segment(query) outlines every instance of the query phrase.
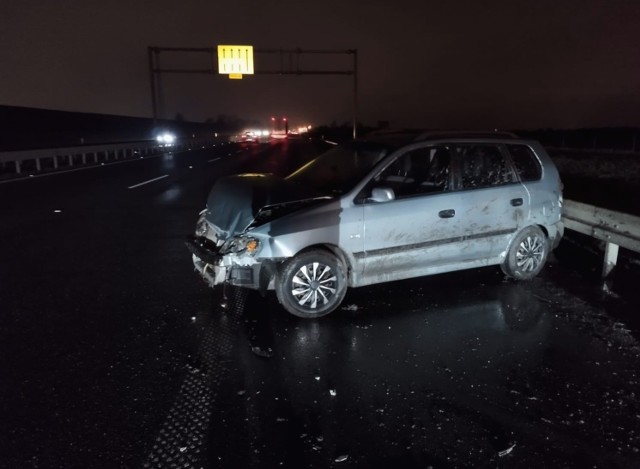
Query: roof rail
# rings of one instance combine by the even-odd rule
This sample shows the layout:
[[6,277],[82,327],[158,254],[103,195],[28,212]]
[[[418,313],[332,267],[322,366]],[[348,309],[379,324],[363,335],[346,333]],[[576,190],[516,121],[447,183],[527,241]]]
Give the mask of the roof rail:
[[417,134],[425,132],[423,130],[413,129],[392,129],[386,128],[388,129],[382,129],[374,130],[366,134],[366,137],[373,136],[398,135]]
[[460,138],[458,139],[466,138],[470,139],[477,138],[520,138],[515,133],[506,131],[500,131],[496,130],[492,131],[448,131],[445,130],[441,131],[429,131],[421,133],[415,140],[416,141],[453,138]]

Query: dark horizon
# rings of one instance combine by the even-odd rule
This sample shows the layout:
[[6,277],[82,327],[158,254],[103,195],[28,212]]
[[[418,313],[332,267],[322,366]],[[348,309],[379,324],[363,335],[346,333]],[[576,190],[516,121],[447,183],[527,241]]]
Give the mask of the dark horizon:
[[[154,122],[152,118],[66,111],[61,110],[8,106],[0,105],[0,151],[5,151],[38,148],[144,140],[151,140],[159,130],[169,130],[184,138],[211,136],[211,132],[236,133],[250,127],[255,127],[256,123],[237,116],[224,116],[226,120],[215,120],[211,122],[199,122],[165,119]],[[568,129],[552,128],[526,129],[498,129],[513,132],[524,138],[533,138],[548,146],[591,149],[595,148],[625,151],[640,151],[640,127],[601,127]],[[314,133],[329,133],[334,139],[347,140],[352,137],[352,122],[346,122],[333,124],[328,122],[315,127]],[[371,124],[359,122],[359,136],[363,136],[385,122]],[[423,130],[470,130],[491,131],[495,129],[432,129]],[[390,126],[396,130],[404,129]]]
[[[0,77],[0,103],[6,105],[140,117],[152,117],[147,47],[214,47],[218,44],[249,44],[261,49],[358,49],[358,121],[369,125],[388,120],[393,127],[456,128],[567,128],[640,126],[640,95],[637,91],[640,68],[636,45],[640,42],[640,4],[623,1],[499,1],[489,4],[467,0],[451,4],[408,1],[327,1],[322,4],[285,0],[273,6],[253,0],[222,4],[196,0],[187,7],[165,0],[160,0],[151,7],[138,3],[121,4],[67,0],[64,7],[34,0],[2,0],[5,21],[0,29],[0,61],[7,72]],[[182,114],[187,121],[203,121],[223,113],[265,122],[272,115],[287,115],[292,121],[310,124],[352,122],[353,115],[352,77],[285,76],[257,75],[234,81],[222,76],[176,75],[161,77],[162,119]],[[299,68],[348,68],[350,57],[330,59],[305,59]],[[202,57],[188,55],[163,58],[162,67],[203,67]],[[257,59],[257,70],[268,65]]]

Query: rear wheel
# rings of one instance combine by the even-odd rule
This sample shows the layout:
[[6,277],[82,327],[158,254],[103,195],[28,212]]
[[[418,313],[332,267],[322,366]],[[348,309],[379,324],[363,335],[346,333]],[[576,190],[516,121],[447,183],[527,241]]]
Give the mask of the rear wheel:
[[541,229],[536,226],[529,226],[521,231],[513,240],[510,247],[505,260],[501,267],[503,271],[507,276],[520,280],[529,280],[536,276],[542,269],[546,261],[549,250],[549,243],[547,238]]
[[346,293],[346,279],[345,270],[340,260],[328,252],[320,250],[313,250],[304,252],[285,262],[280,271],[276,280],[275,291],[279,301],[287,311],[299,317],[306,318],[317,318],[330,313],[339,306]]

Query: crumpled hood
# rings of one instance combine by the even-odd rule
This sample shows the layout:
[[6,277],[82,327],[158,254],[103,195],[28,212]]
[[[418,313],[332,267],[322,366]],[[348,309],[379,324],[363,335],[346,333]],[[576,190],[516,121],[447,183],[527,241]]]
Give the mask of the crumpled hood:
[[219,230],[218,234],[219,238],[225,240],[232,236],[243,232],[249,225],[253,223],[261,209],[268,207],[275,210],[263,210],[260,218],[263,223],[273,218],[272,213],[281,205],[299,208],[307,201],[311,204],[315,201],[329,198],[309,189],[304,188],[272,174],[241,174],[221,178],[217,180],[210,192],[207,203],[206,219]]

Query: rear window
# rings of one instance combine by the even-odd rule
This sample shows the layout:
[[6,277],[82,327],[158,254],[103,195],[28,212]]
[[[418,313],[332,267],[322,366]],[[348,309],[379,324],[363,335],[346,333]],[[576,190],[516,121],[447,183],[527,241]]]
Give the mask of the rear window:
[[508,149],[517,172],[522,182],[541,180],[542,175],[542,167],[537,157],[529,147],[525,145],[507,145]]
[[479,144],[475,145],[461,145],[455,149],[461,159],[461,163],[462,189],[473,189],[504,185],[515,182],[513,173],[509,167],[505,158],[496,145],[490,144]]

